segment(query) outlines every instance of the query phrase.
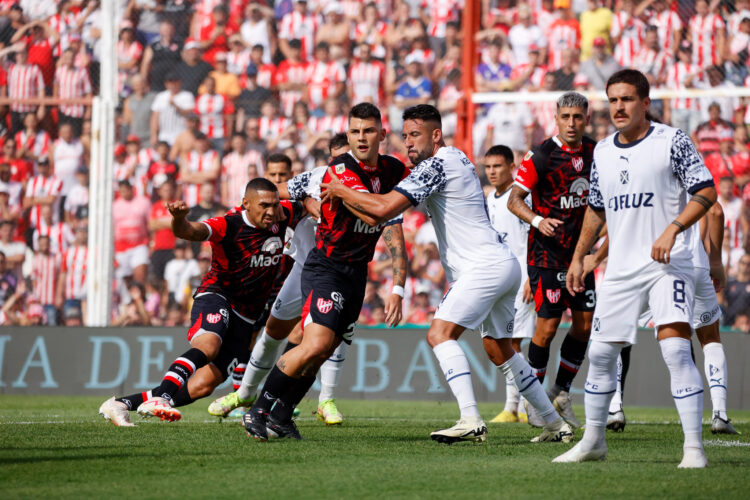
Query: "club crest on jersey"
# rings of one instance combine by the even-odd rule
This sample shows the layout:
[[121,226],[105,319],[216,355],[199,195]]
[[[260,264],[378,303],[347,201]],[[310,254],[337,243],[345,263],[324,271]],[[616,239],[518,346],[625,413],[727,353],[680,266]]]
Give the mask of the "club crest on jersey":
[[279,225],[277,224],[273,224],[270,229],[271,229],[271,232],[275,234],[276,233],[278,233],[279,229]]
[[620,173],[620,183],[624,185],[629,183],[629,171],[627,170],[621,170]]
[[215,324],[222,320],[222,315],[218,313],[211,313],[206,315],[206,321],[211,324]]
[[322,298],[318,298],[316,304],[318,309],[320,313],[325,314],[329,313],[333,307],[334,303],[333,300],[327,300]]
[[346,168],[344,164],[338,164],[334,166],[335,172],[335,173],[339,175],[344,173],[346,170]]
[[580,157],[573,157],[572,160],[572,164],[574,168],[577,172],[581,172],[583,168],[584,164],[583,159]]
[[556,289],[552,290],[546,290],[546,296],[549,302],[553,304],[554,304],[558,303],[561,297],[561,290],[559,289]]
[[372,178],[371,181],[373,193],[380,193],[381,184],[379,178]]

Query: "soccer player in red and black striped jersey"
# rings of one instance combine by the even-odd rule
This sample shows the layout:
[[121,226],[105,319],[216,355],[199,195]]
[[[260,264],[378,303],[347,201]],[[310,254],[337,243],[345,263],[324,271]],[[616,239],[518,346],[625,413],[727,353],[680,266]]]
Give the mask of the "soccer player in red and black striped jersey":
[[[206,396],[229,375],[236,364],[246,362],[249,352],[253,324],[262,315],[283,256],[284,238],[287,227],[294,227],[305,214],[304,209],[299,202],[279,201],[277,186],[266,179],[258,178],[248,182],[242,202],[242,210],[233,210],[221,217],[216,217],[200,222],[191,222],[186,219],[189,209],[184,201],[169,203],[167,207],[172,215],[172,229],[176,237],[191,241],[210,241],[213,253],[211,266],[195,293],[191,316],[191,325],[187,337],[192,347],[171,364],[160,385],[151,391],[107,400],[100,408],[100,414],[117,425],[130,426],[129,411],[136,409],[142,416],[156,416],[164,420],[179,420],[182,414],[174,407],[188,404],[198,398]],[[188,379],[198,370],[207,365],[214,379],[207,385],[203,376],[198,388],[189,386]]]
[[[590,335],[594,307],[596,303],[594,275],[590,273],[585,279],[586,291],[574,296],[568,293],[565,284],[566,274],[580,233],[589,192],[589,179],[595,142],[583,136],[589,121],[587,99],[581,94],[569,91],[558,99],[555,119],[560,132],[526,154],[520,167],[508,200],[508,209],[518,217],[532,226],[529,233],[527,259],[529,281],[534,298],[537,317],[536,329],[529,347],[528,360],[540,381],[544,380],[551,344],[566,308],[571,308],[572,326],[561,346],[561,359],[554,386],[550,391],[550,396],[560,414],[571,426],[580,427],[571,406],[569,392],[573,380],[584,359]],[[530,407],[529,423],[538,427],[541,422]],[[530,192],[532,196],[532,208],[523,201]]]
[[[368,263],[372,260],[376,243],[387,223],[379,224],[372,218],[359,213],[355,207],[342,203],[332,203],[321,206],[321,219],[317,228],[315,246],[309,253],[301,274],[302,295],[305,299],[302,314],[303,334],[302,343],[283,354],[270,373],[257,401],[243,419],[247,433],[258,440],[268,440],[267,428],[280,437],[301,438],[291,417],[295,407],[313,384],[317,370],[342,341],[349,343],[363,302]],[[350,110],[347,133],[351,148],[349,152],[333,159],[330,166],[342,182],[353,189],[373,193],[387,193],[410,172],[398,159],[378,154],[378,147],[385,137],[379,110],[371,103],[359,103]],[[327,171],[322,182],[330,182],[331,178]]]

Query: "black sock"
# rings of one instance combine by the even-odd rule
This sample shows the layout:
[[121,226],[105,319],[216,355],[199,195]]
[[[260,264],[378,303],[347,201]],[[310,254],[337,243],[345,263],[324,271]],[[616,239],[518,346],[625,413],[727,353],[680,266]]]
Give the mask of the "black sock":
[[188,389],[188,384],[184,384],[177,392],[172,399],[172,407],[179,407],[188,405],[195,401],[190,395]]
[[285,374],[275,365],[270,372],[262,389],[258,398],[253,406],[253,410],[261,410],[265,412],[269,412],[276,401],[279,398],[293,387],[297,383],[298,379],[289,376]]
[[208,361],[206,356],[200,349],[192,348],[179,357],[171,364],[160,385],[154,392],[154,396],[159,396],[171,400],[177,393],[182,386],[186,385],[189,378],[197,370],[206,365]]
[[631,352],[632,348],[632,344],[622,349],[620,354],[622,363],[621,384],[622,391],[624,394],[624,389],[626,376],[629,369]]
[[297,380],[296,384],[279,398],[270,415],[278,422],[288,422],[291,418],[296,407],[315,382],[315,375],[311,376],[304,376]]
[[555,384],[564,390],[569,391],[573,380],[577,374],[582,363],[585,357],[586,350],[588,346],[588,341],[581,341],[572,337],[569,332],[563,341],[560,352],[561,359],[556,377]]
[[546,374],[546,369],[549,358],[550,351],[549,347],[541,347],[531,341],[529,345],[528,358],[528,362],[530,366],[534,371],[540,383],[543,382]]
[[129,411],[134,411],[145,401],[152,397],[152,393],[158,389],[157,387],[149,391],[142,392],[114,399],[116,401],[121,402],[127,405]]

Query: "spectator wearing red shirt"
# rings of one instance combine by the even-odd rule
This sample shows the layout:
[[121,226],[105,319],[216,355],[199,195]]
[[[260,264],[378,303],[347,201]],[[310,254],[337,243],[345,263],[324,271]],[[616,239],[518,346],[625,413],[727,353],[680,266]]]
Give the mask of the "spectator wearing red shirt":
[[55,46],[59,43],[60,39],[59,34],[43,21],[35,21],[26,25],[17,31],[10,41],[13,43],[22,40],[26,43],[28,54],[28,64],[37,65],[41,70],[45,86],[51,89],[53,81],[55,68],[55,63],[53,51]]
[[[73,48],[69,48],[64,51],[55,73],[53,96],[62,99],[78,99],[92,96],[93,90],[87,69],[74,67],[75,52]],[[73,128],[76,137],[80,137],[82,132],[83,120],[90,117],[90,107],[80,104],[59,104],[59,123],[70,123]]]
[[[178,174],[178,168],[174,162],[170,160],[169,156],[170,148],[169,144],[164,141],[161,141],[156,144],[155,154],[148,168],[146,175],[147,180],[155,190],[158,177],[162,175],[175,182]],[[149,193],[153,193],[153,189],[149,189]]]
[[280,94],[281,108],[284,115],[291,116],[292,111],[295,103],[302,100],[305,96],[307,92],[307,83],[309,80],[309,63],[302,61],[301,50],[302,46],[300,40],[294,39],[287,44],[288,57],[280,63],[276,72],[276,78],[275,82]]
[[337,98],[345,92],[346,71],[343,66],[337,61],[330,59],[330,48],[328,42],[321,42],[317,44],[315,51],[315,58],[310,65],[308,85],[308,103],[311,110],[320,108],[325,100],[330,97]]
[[347,91],[350,102],[354,103],[365,102],[371,102],[377,106],[383,101],[383,92],[386,69],[383,63],[372,59],[371,47],[369,43],[363,42],[358,45],[358,59],[354,61],[349,70],[349,82],[347,86]]
[[279,27],[279,31],[280,47],[283,54],[289,59],[291,55],[291,42],[299,39],[301,48],[301,59],[306,60],[312,57],[316,31],[319,23],[317,16],[312,13],[308,12],[308,4],[307,0],[294,0],[294,6],[292,11],[282,17]]
[[23,128],[22,118],[27,112],[36,112],[38,118],[42,118],[45,113],[44,105],[39,106],[15,102],[17,100],[43,97],[45,93],[45,82],[40,67],[28,61],[28,52],[26,48],[13,46],[5,50],[15,51],[15,62],[9,65],[7,78],[8,84],[8,97],[13,101],[10,106],[11,122],[11,135]]
[[721,139],[733,141],[733,134],[734,126],[729,122],[721,118],[721,110],[720,106],[717,102],[713,102],[708,106],[709,117],[708,121],[700,124],[696,129],[693,135],[693,140],[697,145],[698,151],[705,156],[719,151],[719,144]]
[[271,63],[266,63],[263,61],[264,55],[264,49],[262,45],[256,43],[250,51],[251,65],[254,65],[257,71],[257,86],[271,90],[275,90],[277,67]]
[[203,50],[203,60],[214,66],[216,54],[229,51],[229,45],[228,41],[230,36],[236,33],[236,29],[228,25],[228,17],[226,8],[220,4],[214,7],[211,16],[205,19],[199,30],[199,38],[201,46]]
[[718,189],[721,178],[731,178],[735,183],[735,195],[739,194],[738,187],[744,186],[750,179],[750,165],[747,160],[747,155],[739,154],[735,153],[734,146],[733,131],[729,130],[723,132],[719,139],[719,151],[709,154],[706,158],[705,163],[710,172]]
[[204,81],[202,88],[205,92],[198,96],[195,102],[195,107],[194,111],[198,116],[200,120],[199,130],[209,138],[213,150],[223,153],[226,139],[232,129],[232,118],[234,114],[234,105],[230,98],[217,92],[216,89],[216,79],[212,76],[208,76]]
[[171,227],[171,222],[172,218],[165,204],[176,201],[176,185],[172,179],[166,179],[157,188],[159,199],[151,205],[150,213],[148,223],[148,228],[151,235],[151,273],[159,279],[164,279],[164,270],[168,262],[174,258],[174,251],[176,242],[176,238],[172,232]]
[[24,128],[15,134],[15,139],[19,157],[35,164],[42,158],[48,157],[50,142],[50,135],[44,130],[39,128],[39,121],[34,113],[27,113],[23,120]]
[[7,163],[10,167],[10,180],[24,184],[33,174],[33,166],[25,159],[19,156],[17,149],[17,143],[14,137],[7,137],[2,148],[2,154],[0,157],[0,162]]

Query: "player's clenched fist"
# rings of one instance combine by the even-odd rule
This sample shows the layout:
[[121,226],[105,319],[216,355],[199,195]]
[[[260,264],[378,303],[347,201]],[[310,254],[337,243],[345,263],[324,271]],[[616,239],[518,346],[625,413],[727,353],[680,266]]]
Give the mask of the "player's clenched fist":
[[185,218],[188,214],[190,210],[186,203],[181,200],[176,202],[166,203],[166,206],[173,218]]

